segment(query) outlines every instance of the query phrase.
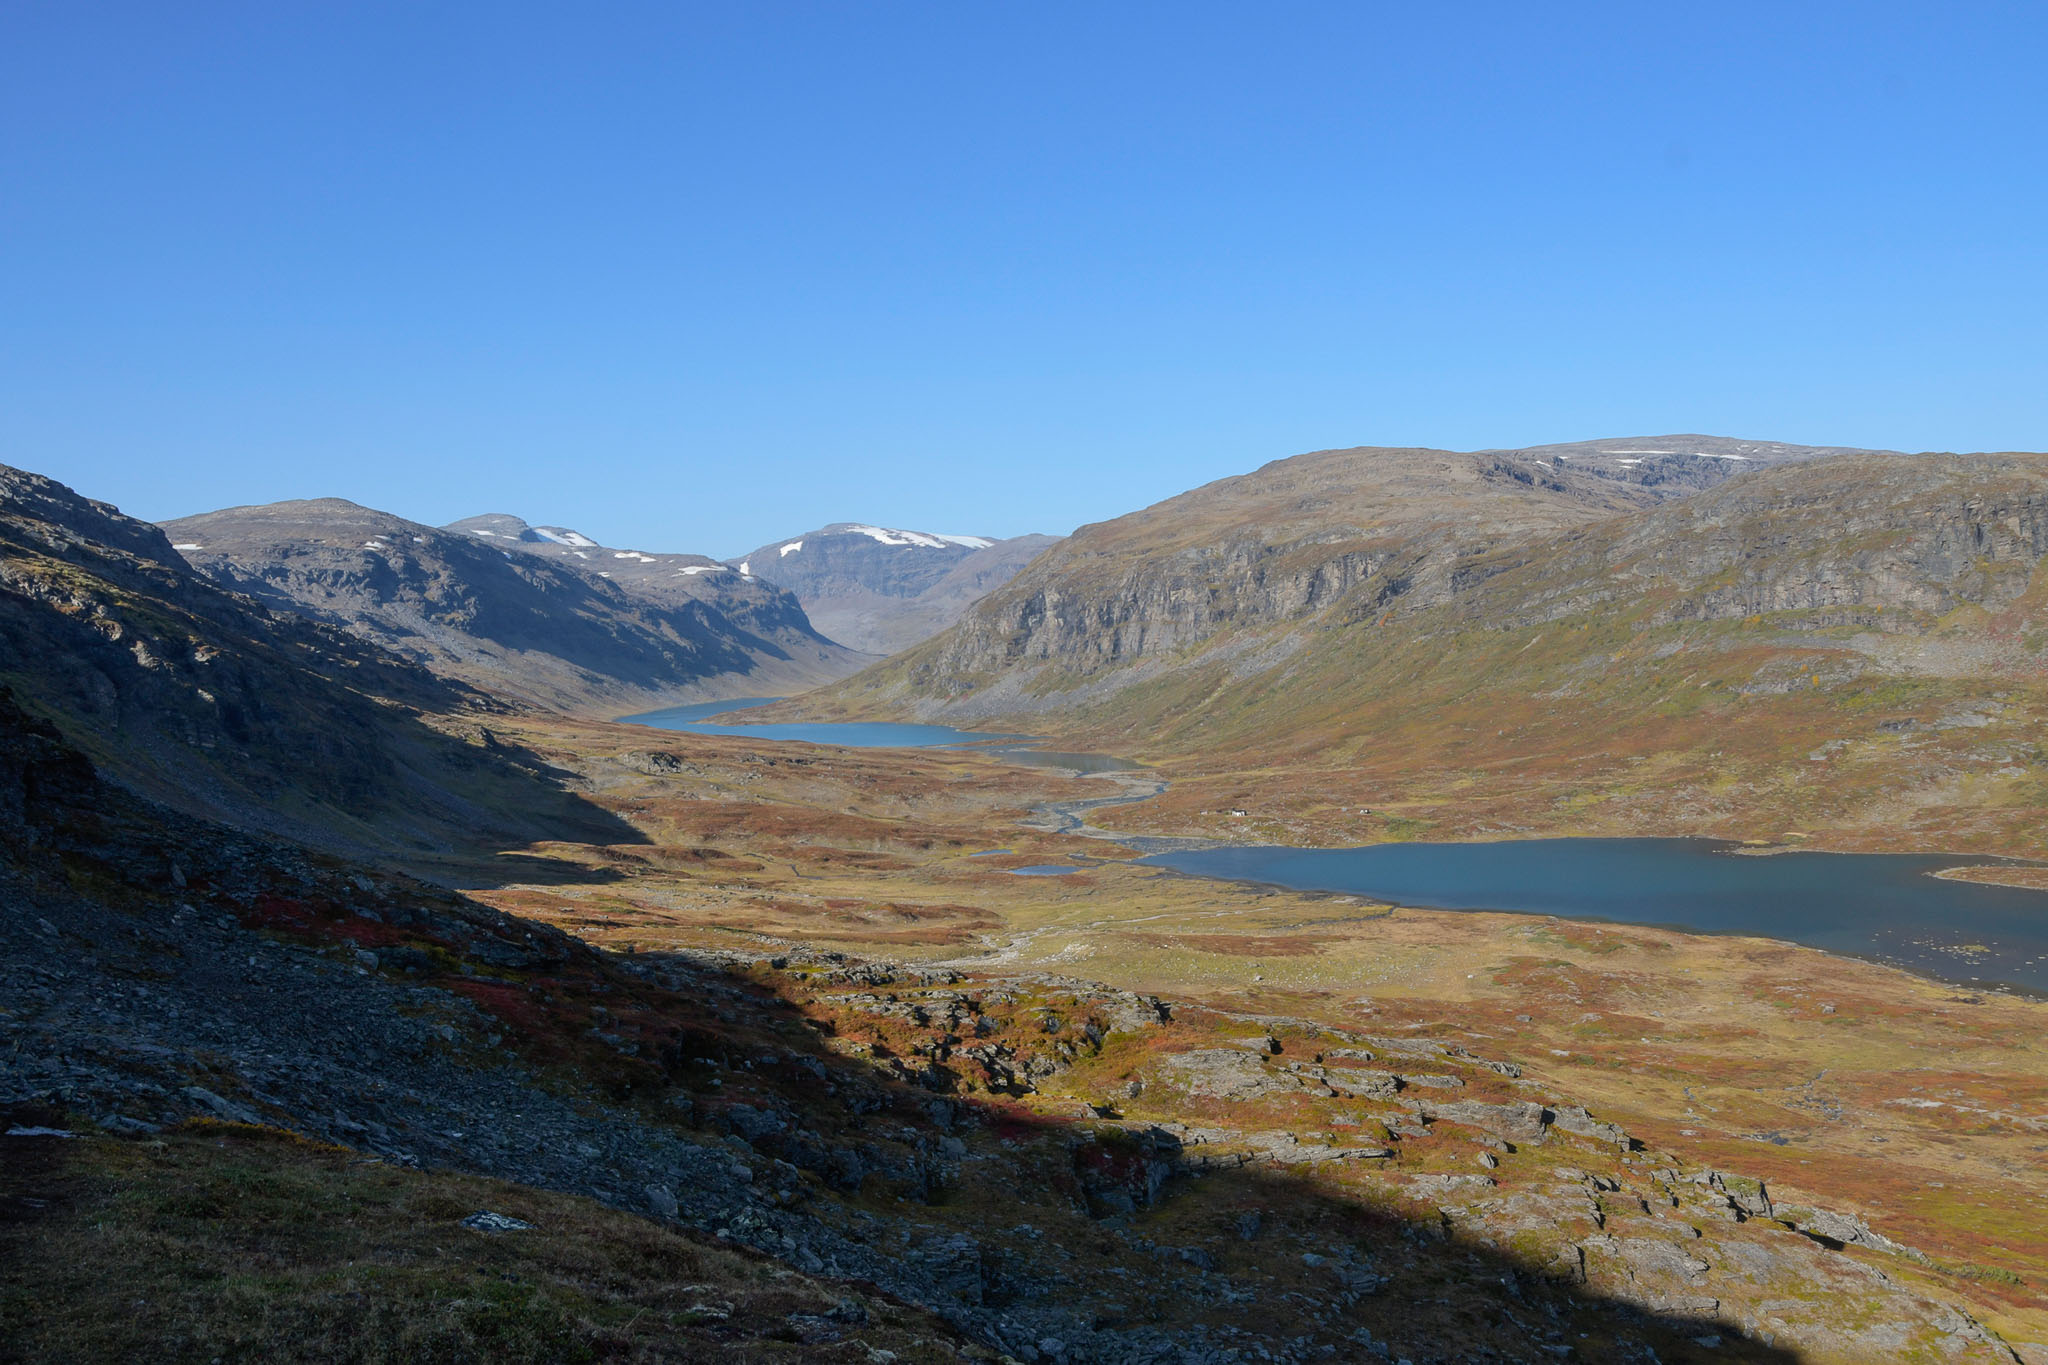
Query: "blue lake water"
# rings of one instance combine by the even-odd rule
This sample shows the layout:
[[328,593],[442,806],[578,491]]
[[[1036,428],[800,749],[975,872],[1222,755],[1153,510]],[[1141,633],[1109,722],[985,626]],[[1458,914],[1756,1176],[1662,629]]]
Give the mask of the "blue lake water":
[[1456,910],[1504,910],[1776,938],[1839,953],[1878,959],[1958,983],[2048,992],[2048,892],[1947,880],[1928,875],[1942,868],[1996,863],[2002,860],[1921,854],[1735,853],[1727,842],[1693,839],[1554,839],[1466,844],[1402,843],[1343,849],[1232,847],[1166,852],[1139,861],[1191,874],[1359,896],[1406,905]]
[[943,725],[878,722],[711,723],[707,718],[764,705],[781,698],[762,697],[693,704],[618,718],[623,722],[696,733],[860,747],[975,748],[1001,757],[1004,761],[1033,766],[1067,768],[1084,772],[1133,771],[1140,765],[1108,755],[1056,752],[1029,747],[1034,737],[1018,734],[970,731]]
[[[1721,841],[1684,839],[1555,839],[1466,844],[1403,843],[1344,849],[1229,847],[1168,851],[1139,861],[1185,873],[1359,896],[1406,905],[1454,910],[1489,909],[1767,937],[1887,962],[1960,984],[2048,993],[2048,892],[1943,880],[1928,874],[1943,868],[1998,862],[1994,859],[1918,854],[1737,854]],[[706,719],[778,699],[750,698],[691,705],[620,718],[626,722],[696,733],[864,747],[971,747],[1012,762],[1096,772],[1133,770],[1140,765],[1105,755],[1060,753],[1030,748],[1030,736],[881,722],[760,724],[715,724]],[[1056,875],[1085,869],[1044,865],[1013,870],[1023,875]]]

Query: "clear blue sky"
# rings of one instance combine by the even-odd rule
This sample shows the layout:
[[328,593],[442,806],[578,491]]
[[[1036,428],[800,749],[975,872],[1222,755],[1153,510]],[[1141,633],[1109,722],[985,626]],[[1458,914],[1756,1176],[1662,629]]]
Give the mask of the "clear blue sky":
[[2048,5],[774,4],[11,3],[0,5],[0,455],[153,519],[281,497],[341,495],[432,523],[490,509],[574,525],[611,543],[730,554],[831,519],[864,519],[966,534],[1063,531],[1285,454],[1342,444],[1486,446],[1689,430],[1817,443],[1960,449],[2048,447]]

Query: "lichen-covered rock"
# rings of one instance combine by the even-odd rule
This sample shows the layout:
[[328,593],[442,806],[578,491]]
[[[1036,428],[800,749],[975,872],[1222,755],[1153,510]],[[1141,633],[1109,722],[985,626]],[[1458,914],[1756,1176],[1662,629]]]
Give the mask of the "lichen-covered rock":
[[1527,1101],[1497,1103],[1471,1100],[1443,1101],[1430,1099],[1419,1102],[1419,1111],[1425,1118],[1463,1124],[1514,1142],[1535,1142],[1542,1140],[1546,1117],[1542,1105]]

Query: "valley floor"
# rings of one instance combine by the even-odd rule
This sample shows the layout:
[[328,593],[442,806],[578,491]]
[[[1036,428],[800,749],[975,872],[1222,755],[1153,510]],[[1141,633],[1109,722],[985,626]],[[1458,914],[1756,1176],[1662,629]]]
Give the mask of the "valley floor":
[[[772,952],[795,944],[985,976],[1076,978],[1166,996],[1236,1019],[1266,1019],[1477,1053],[1520,1072],[1499,1099],[1528,1095],[1584,1105],[1668,1159],[1763,1180],[1777,1204],[1833,1209],[1909,1250],[1890,1273],[1934,1277],[2018,1341],[2048,1341],[2048,1215],[2041,1214],[2048,1115],[2048,1004],[1996,994],[1973,994],[1891,969],[1773,942],[1519,916],[1421,911],[1190,879],[1130,865],[1118,846],[1053,832],[1044,803],[1100,799],[1102,779],[1068,780],[961,756],[784,747],[558,726],[524,738],[584,774],[591,795],[648,836],[645,848],[551,848],[552,876],[477,891],[500,908],[559,924],[593,942],[645,952],[684,947]],[[1148,1083],[1138,1100],[1113,1099],[1114,1079],[1044,1081],[1022,1102],[1051,1116],[1109,1097],[1127,1119],[1249,1124],[1259,1104]],[[1258,1092],[1274,1131],[1334,1130],[1337,1146],[1379,1133],[1345,1096],[1321,1097],[1311,1092]],[[1397,1189],[1418,1169],[1479,1170],[1472,1151],[1410,1139],[1387,1169]],[[1088,866],[1065,876],[1014,876],[1011,869],[1070,859]],[[1088,817],[1144,825],[1148,808],[1127,806]]]
[[[413,867],[427,882],[190,830],[168,872],[156,830],[87,823],[61,864],[30,860],[6,887],[13,913],[0,924],[0,1098],[11,1126],[88,1134],[0,1137],[0,1334],[25,1358],[121,1358],[144,1334],[175,1358],[715,1359],[1324,1360],[2048,1360],[2047,1007],[1780,944],[1510,915],[1433,913],[1172,876],[1069,828],[1052,807],[1102,798],[1105,784],[960,753],[831,750],[529,716],[493,728],[545,759],[628,832],[619,842],[453,850]],[[537,1225],[504,1234],[459,1225],[485,1209]],[[1083,861],[1067,875],[1014,876],[1016,867]]]

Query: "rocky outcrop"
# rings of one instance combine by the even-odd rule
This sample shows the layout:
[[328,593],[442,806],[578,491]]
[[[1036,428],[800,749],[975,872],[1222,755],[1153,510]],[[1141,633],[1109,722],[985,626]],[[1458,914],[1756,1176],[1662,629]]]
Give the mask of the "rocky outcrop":
[[[1449,603],[1464,620],[1499,628],[1525,627],[1622,604],[1649,603],[1652,623],[1730,620],[1792,612],[1811,625],[1901,629],[1968,605],[1999,612],[2024,594],[2032,571],[2048,548],[2048,461],[2033,455],[1865,455],[1755,473],[1665,506],[1564,537],[1522,545],[1497,559]],[[1374,613],[1367,604],[1347,604],[1346,621],[1360,624]]]

